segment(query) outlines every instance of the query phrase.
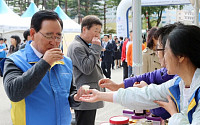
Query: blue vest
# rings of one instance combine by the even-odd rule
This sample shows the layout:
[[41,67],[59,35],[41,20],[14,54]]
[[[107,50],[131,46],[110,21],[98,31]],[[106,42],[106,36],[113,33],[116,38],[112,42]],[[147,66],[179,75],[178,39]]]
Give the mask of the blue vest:
[[[4,50],[0,52],[0,58],[6,58],[6,52]],[[6,48],[6,44],[4,43],[0,45],[0,49],[2,49]]]
[[[13,123],[13,125],[70,125],[71,123],[71,115],[69,102],[68,97],[69,97],[72,79],[72,63],[70,59],[65,57],[62,61],[63,61],[63,64],[57,64],[52,67],[47,72],[35,90],[28,96],[24,99],[19,102],[11,102],[12,106],[11,111],[11,115]],[[20,50],[17,52],[8,57],[9,58],[24,72],[25,72],[29,69],[36,63],[40,60],[35,54],[30,45],[31,41],[30,42],[26,44],[25,49]],[[34,76],[33,79],[35,79]]]
[[[188,110],[187,110],[189,122],[191,125],[192,121],[192,117],[193,113],[194,113],[199,101],[200,97],[200,92],[199,87],[193,94],[189,101]],[[170,93],[173,100],[177,107],[178,112],[180,112],[180,91],[179,84],[181,80],[180,76],[179,78],[177,78],[173,86],[169,88]]]

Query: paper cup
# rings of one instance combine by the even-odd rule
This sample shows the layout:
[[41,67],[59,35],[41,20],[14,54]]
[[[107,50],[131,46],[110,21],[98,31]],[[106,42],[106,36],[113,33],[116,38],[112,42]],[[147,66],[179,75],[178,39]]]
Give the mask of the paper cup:
[[82,88],[86,91],[88,91],[90,87],[89,85],[83,85]]

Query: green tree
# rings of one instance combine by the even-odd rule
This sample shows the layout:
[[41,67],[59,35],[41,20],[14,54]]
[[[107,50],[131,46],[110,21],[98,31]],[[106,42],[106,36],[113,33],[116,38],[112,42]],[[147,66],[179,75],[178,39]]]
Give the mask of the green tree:
[[97,0],[80,0],[80,11],[79,12],[78,10],[78,0],[68,0],[68,13],[67,13],[71,18],[75,18],[75,16],[80,15],[77,13],[80,12],[80,14],[81,16],[92,15],[102,16],[102,10],[101,6],[102,6],[100,2]]
[[108,0],[106,1],[107,3],[107,7],[109,8],[113,8],[114,6],[118,6],[121,1],[122,0]]
[[20,15],[23,14],[23,13],[29,5],[30,4],[30,0],[5,0],[6,4],[9,6],[13,6],[14,8],[14,10],[12,10]]
[[[48,9],[53,10],[55,9],[57,5],[61,5],[60,6],[66,13],[69,17],[73,19],[74,18],[78,15],[78,12],[80,12],[81,17],[88,15],[96,15],[100,18],[102,19],[103,17],[104,10],[102,2],[102,0],[80,0],[80,11],[78,11],[78,3],[77,1],[79,0],[34,0],[34,2],[38,8],[40,4],[41,6],[42,4],[42,9]],[[26,10],[29,5],[31,1],[32,0],[5,0],[8,5],[9,6],[13,6],[14,8],[14,12],[18,13],[20,16]],[[105,0],[108,1],[109,6],[107,7],[111,7],[114,5],[118,5],[120,1],[121,0]]]
[[[110,31],[107,31],[107,29],[106,22],[107,24],[106,20],[106,16],[107,8],[112,8],[118,6],[121,1],[122,0],[105,0],[103,5],[104,7],[103,15],[104,25],[104,33],[108,33]],[[111,33],[113,31],[112,29]]]
[[[156,24],[154,25],[153,26],[159,26],[159,25],[161,21],[162,15],[162,14],[164,10],[171,7],[173,8],[177,8],[182,9],[183,7],[183,5],[178,5],[180,6],[148,6],[142,7],[142,13],[144,16],[146,20],[147,18],[148,24],[148,29],[151,29],[152,27],[152,24]],[[157,14],[157,19],[154,19],[150,20],[150,18],[153,14]]]

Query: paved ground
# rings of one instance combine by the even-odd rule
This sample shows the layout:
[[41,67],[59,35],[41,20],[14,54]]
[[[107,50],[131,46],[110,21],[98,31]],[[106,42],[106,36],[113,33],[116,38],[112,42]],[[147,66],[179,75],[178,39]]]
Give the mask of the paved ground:
[[3,79],[4,78],[0,77],[0,125],[10,125],[12,124],[10,116],[10,102],[4,90],[3,85]]
[[[3,82],[2,84],[3,79],[1,77],[0,79],[0,125],[12,125],[12,124],[10,116],[10,102],[7,97],[3,87]],[[95,125],[98,125],[103,122],[108,122],[110,117],[113,116],[118,115],[122,115],[122,113],[123,107],[117,104],[109,103],[106,102],[104,108],[97,110],[96,123]],[[112,74],[111,76],[112,80],[118,83],[122,82],[122,68],[117,69],[113,70],[112,69]]]
[[[122,115],[122,110],[125,108],[121,106],[122,105],[106,102],[105,103],[105,107],[101,109],[97,110],[96,123],[95,125],[99,125],[102,122],[109,122],[109,118],[113,116],[120,115]],[[121,83],[123,80],[123,75],[122,70],[123,72],[122,68],[117,69],[113,70],[112,69],[111,79],[117,83]],[[108,89],[107,91],[109,91]]]

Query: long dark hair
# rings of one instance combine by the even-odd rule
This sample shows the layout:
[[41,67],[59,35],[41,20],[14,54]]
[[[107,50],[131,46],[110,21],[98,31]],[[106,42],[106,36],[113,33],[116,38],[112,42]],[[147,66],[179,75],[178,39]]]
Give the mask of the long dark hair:
[[159,38],[160,40],[159,39],[160,44],[164,47],[163,48],[165,47],[168,36],[172,30],[178,26],[183,25],[185,25],[179,22],[177,22],[177,23],[165,25],[165,26],[160,28],[155,32],[154,37],[154,38],[158,40]]
[[200,28],[196,26],[192,25],[181,25],[177,27],[169,34],[168,39],[170,43],[170,47],[172,51],[172,53],[176,56],[184,56],[188,57],[193,64],[194,65],[198,68],[200,68],[200,38],[199,36],[200,32]]
[[147,47],[151,49],[153,49],[154,41],[153,42],[154,35],[157,30],[158,29],[154,27],[153,29],[152,27],[148,34],[147,39]]
[[21,41],[20,37],[16,35],[13,35],[10,37],[16,40],[16,49],[13,44],[12,46],[11,44],[9,51],[10,55],[11,54],[14,52],[15,52],[19,50],[19,48]]

